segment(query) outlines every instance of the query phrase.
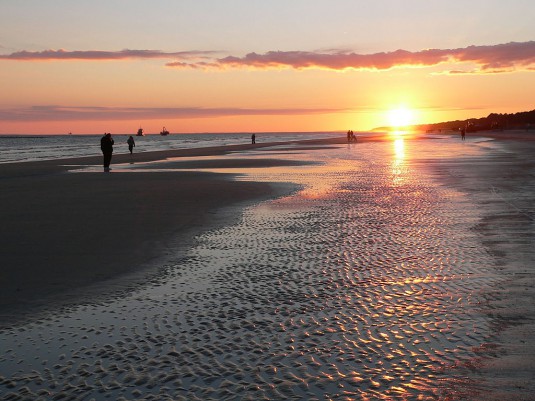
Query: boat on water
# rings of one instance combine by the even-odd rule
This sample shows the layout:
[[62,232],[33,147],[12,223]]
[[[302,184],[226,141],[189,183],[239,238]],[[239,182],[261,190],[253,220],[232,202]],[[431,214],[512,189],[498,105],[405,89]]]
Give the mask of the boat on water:
[[163,127],[162,132],[161,130],[160,135],[165,136],[169,135],[169,131],[165,129],[167,128]]
[[140,127],[137,132],[136,136],[144,136],[144,133],[142,128]]

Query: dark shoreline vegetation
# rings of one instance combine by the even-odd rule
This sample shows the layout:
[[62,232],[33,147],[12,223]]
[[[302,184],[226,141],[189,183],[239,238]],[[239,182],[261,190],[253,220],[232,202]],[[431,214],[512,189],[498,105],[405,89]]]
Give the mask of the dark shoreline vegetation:
[[[458,130],[462,128],[466,128],[468,132],[472,132],[492,130],[530,129],[535,128],[535,108],[534,110],[509,114],[505,113],[490,113],[487,117],[477,118],[471,118],[464,120],[458,120],[429,124],[424,124],[414,125],[410,127],[413,130],[424,131],[429,132],[441,130],[449,131],[452,130]],[[392,130],[392,127],[380,127],[373,130],[376,131],[387,130]]]

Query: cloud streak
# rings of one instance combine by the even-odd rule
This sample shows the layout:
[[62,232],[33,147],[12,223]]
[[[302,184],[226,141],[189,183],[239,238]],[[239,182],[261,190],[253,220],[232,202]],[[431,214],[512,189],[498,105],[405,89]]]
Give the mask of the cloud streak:
[[20,51],[5,55],[0,55],[0,59],[8,60],[27,61],[42,61],[65,60],[93,60],[97,61],[116,60],[141,59],[177,59],[186,60],[197,59],[205,57],[212,57],[218,51],[192,51],[170,52],[165,52],[158,50],[136,50],[126,49],[119,51],[102,51],[98,50],[80,51],[69,51],[62,49],[57,50],[47,50],[35,52],[27,51]]
[[208,118],[243,116],[305,115],[326,114],[351,112],[355,110],[328,108],[281,108],[265,109],[243,108],[207,108],[195,107],[173,108],[141,108],[119,107],[72,107],[51,105],[53,106],[35,106],[23,108],[7,109],[0,109],[0,121],[22,121],[26,122],[51,121],[98,121],[131,120],[175,119]]
[[[472,46],[454,49],[427,49],[415,52],[400,49],[390,52],[382,52],[370,54],[361,54],[353,52],[332,50],[327,52],[289,51],[271,51],[261,54],[253,52],[243,56],[229,55],[221,58],[215,57],[222,51],[190,51],[168,52],[157,50],[137,50],[105,51],[95,50],[85,51],[47,50],[35,52],[23,51],[0,55],[0,60],[27,61],[46,61],[91,60],[96,61],[142,59],[168,59],[166,66],[181,69],[255,69],[320,69],[337,71],[352,70],[371,70],[380,71],[403,67],[420,68],[444,65],[446,74],[456,75],[461,74],[500,73],[520,70],[535,71],[535,41],[529,41],[481,46]],[[456,69],[448,70],[454,63]],[[457,68],[463,64],[466,68]]]

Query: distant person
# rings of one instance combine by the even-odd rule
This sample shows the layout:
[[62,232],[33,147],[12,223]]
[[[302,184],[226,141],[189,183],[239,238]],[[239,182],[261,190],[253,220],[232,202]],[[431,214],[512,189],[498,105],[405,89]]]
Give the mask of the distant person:
[[253,145],[254,144],[256,143],[256,137],[254,133],[253,133],[251,137],[251,141]]
[[349,130],[347,132],[347,141],[350,142],[351,140],[351,132],[353,131]]
[[133,153],[133,149],[135,146],[135,142],[133,136],[130,136],[127,141],[128,146],[131,154]]
[[103,158],[104,172],[109,172],[110,170],[110,166],[113,150],[114,141],[111,136],[111,133],[105,133],[103,137],[101,139],[101,150],[103,154]]
[[461,138],[464,142],[465,138],[465,132],[466,132],[464,128],[461,128]]

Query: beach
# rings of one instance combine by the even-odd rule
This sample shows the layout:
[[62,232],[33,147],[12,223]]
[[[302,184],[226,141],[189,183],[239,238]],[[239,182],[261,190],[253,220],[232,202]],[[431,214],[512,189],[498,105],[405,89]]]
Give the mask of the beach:
[[113,156],[111,173],[103,174],[99,157],[5,164],[0,169],[3,263],[0,285],[0,342],[5,352],[0,359],[0,388],[6,397],[96,399],[355,399],[532,400],[534,390],[533,302],[535,295],[532,266],[534,258],[533,161],[534,141],[520,132],[514,137],[469,135],[463,144],[456,136],[365,136],[348,145],[344,137],[303,142],[224,146]]

